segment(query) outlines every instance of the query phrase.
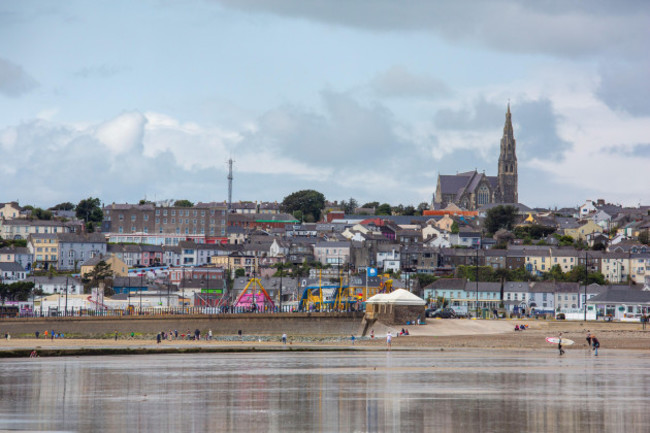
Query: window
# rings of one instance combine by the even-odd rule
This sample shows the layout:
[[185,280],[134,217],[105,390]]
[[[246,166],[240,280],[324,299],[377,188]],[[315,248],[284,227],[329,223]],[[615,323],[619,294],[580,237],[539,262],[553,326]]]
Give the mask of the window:
[[163,218],[163,224],[167,224],[167,218]]
[[159,216],[160,214],[160,209],[156,209],[156,216]]
[[122,221],[124,220],[124,216],[123,214],[119,214],[119,220]]
[[176,215],[176,211],[174,210],[172,210],[171,213],[172,216],[175,216]]
[[171,218],[171,223],[173,224],[177,223],[176,222],[175,218]]
[[123,226],[119,226],[118,234],[119,233],[123,233]]
[[134,222],[136,221],[136,215],[132,215],[131,217],[131,221]]
[[155,224],[160,224],[160,218],[156,218],[155,220]]
[[190,215],[190,211],[188,210],[185,211],[185,216],[189,216]]
[[149,215],[145,214],[144,217],[143,215],[144,221],[148,221],[149,219]]

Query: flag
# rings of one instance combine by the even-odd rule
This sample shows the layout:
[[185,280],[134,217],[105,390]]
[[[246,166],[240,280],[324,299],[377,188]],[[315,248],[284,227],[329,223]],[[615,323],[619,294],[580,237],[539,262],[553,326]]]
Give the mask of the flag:
[[377,270],[376,268],[369,267],[367,268],[366,269],[368,278],[369,277],[373,277],[377,276]]

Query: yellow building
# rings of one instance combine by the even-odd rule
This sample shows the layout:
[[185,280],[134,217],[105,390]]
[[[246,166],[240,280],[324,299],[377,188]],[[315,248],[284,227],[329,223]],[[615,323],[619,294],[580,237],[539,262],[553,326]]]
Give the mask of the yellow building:
[[552,260],[550,250],[549,248],[540,249],[524,250],[525,258],[525,268],[528,272],[532,274],[537,275],[544,273],[549,272],[552,266]]
[[212,256],[210,263],[218,267],[225,269],[229,269],[234,276],[236,269],[244,269],[247,276],[259,275],[258,261],[258,257],[244,255],[237,253],[233,253],[227,256]]
[[114,276],[119,276],[124,277],[128,276],[128,267],[125,262],[120,259],[114,255],[106,256],[102,256],[98,255],[90,259],[82,264],[80,273],[82,277],[86,274],[92,272],[95,266],[102,260],[107,263],[110,267],[112,271]]
[[44,233],[42,234],[33,234],[29,236],[27,245],[29,250],[34,256],[33,268],[42,268],[57,267],[59,247],[58,242],[57,235],[53,233]]
[[573,239],[580,240],[584,241],[588,235],[596,233],[603,233],[603,228],[590,219],[588,222],[577,228],[568,228],[564,230],[565,234],[572,237]]
[[446,230],[444,231],[450,232],[454,221],[448,214],[445,214],[441,219],[434,223],[435,226],[439,229]]
[[577,251],[574,249],[550,249],[551,259],[551,267],[558,265],[560,266],[563,273],[569,272],[578,264],[578,260]]

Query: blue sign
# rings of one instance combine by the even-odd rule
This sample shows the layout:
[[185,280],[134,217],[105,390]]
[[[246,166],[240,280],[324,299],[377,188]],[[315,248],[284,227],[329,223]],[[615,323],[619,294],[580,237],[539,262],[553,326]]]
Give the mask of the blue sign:
[[369,277],[373,277],[377,276],[377,270],[378,269],[369,267],[365,270],[367,270],[367,276]]

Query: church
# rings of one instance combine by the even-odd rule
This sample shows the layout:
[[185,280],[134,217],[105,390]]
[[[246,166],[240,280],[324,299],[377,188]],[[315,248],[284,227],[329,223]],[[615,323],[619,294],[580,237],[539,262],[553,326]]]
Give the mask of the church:
[[516,147],[511,118],[510,105],[508,104],[505,123],[500,145],[500,154],[498,162],[498,176],[488,176],[475,170],[454,175],[439,175],[437,183],[433,206],[434,209],[443,209],[452,203],[465,210],[476,210],[486,204],[496,203],[513,204],[518,204],[518,185]]

